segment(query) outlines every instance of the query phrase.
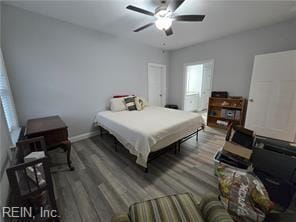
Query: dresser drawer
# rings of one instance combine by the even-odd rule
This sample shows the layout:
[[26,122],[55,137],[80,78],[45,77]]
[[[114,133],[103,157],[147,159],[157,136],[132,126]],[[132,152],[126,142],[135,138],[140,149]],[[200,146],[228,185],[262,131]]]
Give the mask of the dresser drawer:
[[41,133],[28,136],[28,138],[37,137],[39,136],[43,136],[45,140],[46,145],[49,146],[53,146],[59,144],[64,141],[67,141],[68,139],[68,133],[67,128],[61,128],[63,129],[58,129],[50,131],[44,132],[46,133]]

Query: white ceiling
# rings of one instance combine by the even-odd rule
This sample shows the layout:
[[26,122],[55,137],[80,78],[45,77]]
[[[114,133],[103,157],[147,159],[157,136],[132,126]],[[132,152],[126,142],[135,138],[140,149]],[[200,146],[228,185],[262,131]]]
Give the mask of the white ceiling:
[[205,14],[206,16],[202,23],[178,22],[174,22],[172,26],[175,34],[167,38],[162,31],[157,30],[155,26],[150,27],[143,31],[135,34],[132,30],[149,22],[154,20],[154,18],[124,9],[130,4],[152,11],[155,9],[157,0],[104,0],[88,1],[84,0],[78,1],[52,1],[36,0],[34,1],[9,1],[8,4],[47,16],[94,29],[126,38],[135,40],[153,46],[166,49],[176,49],[239,32],[269,25],[294,18],[296,18],[296,1],[257,1],[251,0],[247,1],[237,0],[228,1],[194,0],[187,0],[176,10],[176,14]]

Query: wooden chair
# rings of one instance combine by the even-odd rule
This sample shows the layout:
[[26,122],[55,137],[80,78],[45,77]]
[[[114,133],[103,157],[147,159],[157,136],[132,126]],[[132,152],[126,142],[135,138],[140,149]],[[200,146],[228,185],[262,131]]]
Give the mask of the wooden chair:
[[37,137],[30,139],[26,139],[18,141],[16,145],[15,161],[13,162],[16,164],[23,163],[24,161],[24,157],[27,155],[32,152],[39,151],[44,151],[45,155],[48,156],[47,154],[48,154],[45,142],[44,137]]
[[[10,185],[11,191],[11,206],[27,207],[25,208],[33,211],[34,217],[33,221],[59,221],[58,217],[50,215],[44,215],[41,219],[41,206],[45,209],[50,210],[46,212],[54,212],[54,215],[58,215],[58,212],[55,198],[52,180],[49,165],[48,157],[45,157],[24,163],[24,157],[31,152],[43,150],[47,154],[45,143],[43,138],[39,137],[18,142],[15,157],[15,165],[7,169],[6,171]],[[27,222],[33,215],[22,215]]]

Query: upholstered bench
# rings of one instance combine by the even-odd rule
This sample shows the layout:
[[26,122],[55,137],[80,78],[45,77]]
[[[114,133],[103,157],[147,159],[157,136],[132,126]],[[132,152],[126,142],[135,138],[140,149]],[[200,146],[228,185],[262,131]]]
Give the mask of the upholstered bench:
[[231,217],[224,208],[221,203],[218,199],[216,195],[211,194],[207,195],[202,199],[200,203],[197,203],[192,194],[188,193],[180,194],[166,196],[150,200],[139,202],[134,204],[129,207],[128,213],[124,213],[113,217],[112,222],[182,222],[224,222],[233,222]]

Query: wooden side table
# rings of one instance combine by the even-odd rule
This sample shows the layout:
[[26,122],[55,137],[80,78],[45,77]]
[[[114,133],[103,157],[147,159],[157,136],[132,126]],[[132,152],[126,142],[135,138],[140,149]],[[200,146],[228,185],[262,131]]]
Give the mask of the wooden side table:
[[33,119],[31,119],[27,121],[25,132],[24,134],[26,138],[30,138],[43,136],[45,140],[46,146],[48,151],[58,148],[63,148],[67,153],[67,163],[71,171],[75,168],[71,166],[70,153],[71,155],[71,143],[69,139],[68,138],[68,128],[61,118],[58,116],[50,116],[48,117]]

